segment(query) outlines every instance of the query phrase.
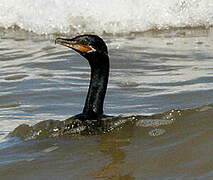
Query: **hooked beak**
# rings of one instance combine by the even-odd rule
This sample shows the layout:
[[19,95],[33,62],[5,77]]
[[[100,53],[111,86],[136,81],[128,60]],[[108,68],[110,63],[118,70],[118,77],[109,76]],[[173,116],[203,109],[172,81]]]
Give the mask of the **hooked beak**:
[[78,42],[80,41],[76,41],[72,39],[57,38],[55,41],[55,44],[59,44],[64,46],[67,47],[71,48],[76,51],[81,53],[85,53],[94,52],[95,50],[95,49],[88,45],[83,45]]

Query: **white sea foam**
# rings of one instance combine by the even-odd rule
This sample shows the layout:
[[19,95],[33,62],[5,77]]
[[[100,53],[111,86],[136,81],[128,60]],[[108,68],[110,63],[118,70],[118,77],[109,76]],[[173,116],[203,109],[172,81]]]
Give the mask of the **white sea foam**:
[[34,32],[39,34],[62,33],[73,33],[92,32],[101,33],[105,32],[110,33],[119,33],[140,32],[152,29],[164,29],[170,27],[203,26],[207,27],[213,25],[213,0],[106,0],[37,0],[0,0],[0,26],[6,28],[16,25],[25,30]]

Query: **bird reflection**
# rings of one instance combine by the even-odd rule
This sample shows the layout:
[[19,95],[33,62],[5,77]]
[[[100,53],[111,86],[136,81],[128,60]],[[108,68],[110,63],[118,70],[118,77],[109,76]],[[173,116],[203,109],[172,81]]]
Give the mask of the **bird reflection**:
[[97,146],[97,150],[106,155],[111,159],[111,162],[107,164],[101,169],[89,175],[95,178],[114,180],[114,179],[119,180],[131,180],[136,179],[132,176],[132,172],[131,167],[127,167],[128,165],[126,164],[127,160],[126,161],[127,153],[124,147],[128,147],[131,143],[132,138],[133,134],[132,127],[128,126],[130,127],[125,127],[125,129],[112,133],[100,135],[100,138]]

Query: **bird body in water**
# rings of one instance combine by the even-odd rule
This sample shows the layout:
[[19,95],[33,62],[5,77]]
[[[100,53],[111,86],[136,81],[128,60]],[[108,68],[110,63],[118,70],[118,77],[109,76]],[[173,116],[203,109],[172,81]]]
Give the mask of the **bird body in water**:
[[74,50],[88,60],[91,70],[90,84],[89,87],[88,92],[85,103],[82,113],[75,116],[75,118],[82,120],[100,119],[104,117],[103,112],[103,105],[106,92],[107,88],[109,73],[109,59],[107,47],[105,43],[99,36],[93,35],[81,35],[71,39],[57,38],[55,41],[56,44],[59,44],[70,48]]
[[17,127],[10,135],[20,137],[24,139],[36,139],[41,138],[63,136],[61,135],[82,134],[86,135],[91,134],[97,134],[105,132],[112,128],[114,122],[117,118],[120,122],[119,117],[106,116],[103,112],[103,108],[104,100],[107,88],[109,73],[109,66],[110,66],[107,46],[103,40],[99,36],[93,35],[79,35],[72,39],[58,38],[55,41],[56,44],[59,44],[72,49],[88,60],[91,70],[90,84],[89,87],[84,107],[83,112],[67,119],[63,121],[56,120],[52,120],[42,121],[32,126],[24,124]]

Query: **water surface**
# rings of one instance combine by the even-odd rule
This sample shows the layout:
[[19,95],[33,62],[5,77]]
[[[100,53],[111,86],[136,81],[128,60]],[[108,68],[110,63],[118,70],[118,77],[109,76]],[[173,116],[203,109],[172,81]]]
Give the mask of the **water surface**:
[[143,115],[149,117],[135,120],[131,123],[124,124],[110,133],[93,136],[86,136],[64,137],[29,141],[25,141],[15,138],[4,138],[7,134],[20,124],[24,123],[32,125],[38,122],[50,119],[63,120],[82,111],[87,90],[90,72],[87,61],[71,50],[54,44],[55,36],[41,36],[18,30],[1,31],[0,46],[0,61],[1,65],[0,80],[0,174],[3,179],[111,179],[212,179],[213,175],[212,142],[213,133],[212,129],[213,105],[213,38],[211,30],[201,29],[184,30],[184,29],[159,32],[153,32],[123,36],[102,36],[108,45],[111,64],[111,69],[108,90],[105,102],[105,113],[116,116]]

